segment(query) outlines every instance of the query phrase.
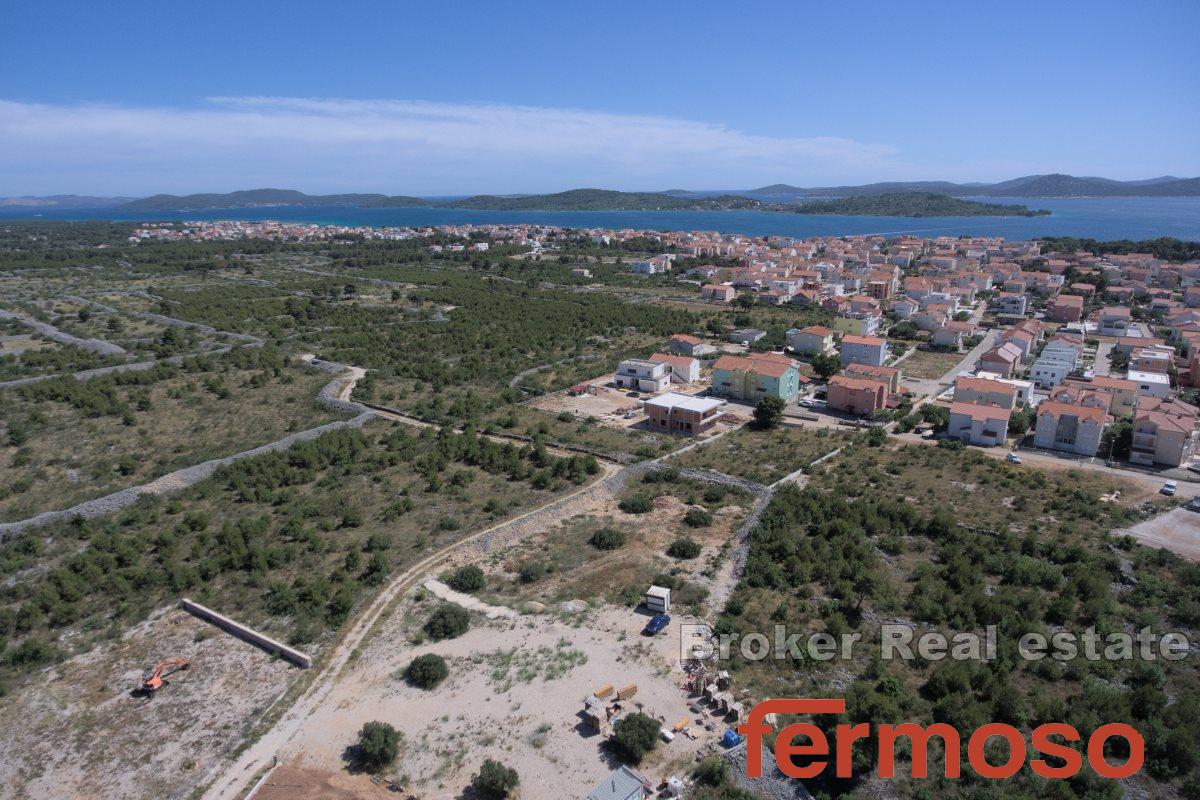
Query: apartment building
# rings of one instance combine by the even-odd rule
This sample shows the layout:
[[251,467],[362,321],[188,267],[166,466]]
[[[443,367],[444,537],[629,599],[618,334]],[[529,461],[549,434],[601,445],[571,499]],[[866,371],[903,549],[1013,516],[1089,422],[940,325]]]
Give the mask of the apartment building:
[[840,359],[842,367],[854,363],[869,364],[877,366],[882,366],[886,360],[888,353],[887,340],[878,337],[847,335],[842,338],[840,345]]
[[1068,404],[1052,401],[1044,401],[1037,408],[1037,421],[1035,429],[1035,445],[1042,448],[1062,451],[1084,456],[1095,456],[1100,447],[1102,434],[1110,418],[1102,408]]

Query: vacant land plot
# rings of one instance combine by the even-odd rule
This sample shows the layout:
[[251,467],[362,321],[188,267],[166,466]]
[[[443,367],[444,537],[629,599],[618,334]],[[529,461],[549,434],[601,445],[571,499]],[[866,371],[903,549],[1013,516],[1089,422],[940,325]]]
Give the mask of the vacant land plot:
[[[491,758],[514,768],[520,777],[520,796],[534,800],[563,797],[564,778],[586,791],[603,779],[619,762],[581,718],[582,698],[605,684],[637,686],[637,694],[624,704],[621,714],[640,710],[669,727],[686,717],[698,732],[696,740],[681,735],[669,744],[660,742],[637,769],[657,781],[689,768],[701,747],[714,744],[725,727],[704,714],[692,715],[677,666],[678,641],[668,634],[650,639],[639,634],[647,618],[626,609],[594,608],[572,616],[530,615],[511,621],[489,621],[473,614],[470,631],[457,638],[438,642],[422,641],[419,628],[430,612],[432,600],[410,598],[395,613],[296,738],[284,749],[283,758],[301,757],[308,768],[341,773],[345,768],[344,753],[365,721],[388,721],[405,735],[399,759],[384,775],[396,777],[416,796],[459,797],[484,759]],[[431,691],[405,683],[401,671],[413,658],[426,653],[440,654],[450,666],[450,677]],[[347,776],[368,787],[367,777]]]
[[116,389],[116,396],[128,396],[131,415],[97,415],[91,410],[52,400],[29,399],[21,389],[6,391],[0,418],[5,436],[0,442],[0,521],[19,520],[145,482],[176,469],[248,449],[280,439],[287,434],[345,417],[316,404],[316,395],[331,376],[298,366],[288,366],[278,375],[258,369],[229,369],[193,374],[186,373],[149,385]]
[[[676,607],[694,612],[702,611],[732,539],[753,499],[749,495],[702,483],[679,481],[669,483],[639,482],[629,485],[619,497],[609,498],[512,547],[491,555],[484,564],[487,583],[481,595],[497,604],[521,607],[528,601],[555,609],[560,602],[581,599],[590,602],[602,601],[629,607],[638,605],[647,586],[654,582],[671,586]],[[672,543],[681,538],[693,540],[701,546],[697,555],[678,559],[667,554]],[[648,501],[645,513],[626,513],[629,499],[641,497]]]
[[770,484],[846,444],[852,438],[850,434],[825,428],[788,426],[766,431],[745,427],[727,434],[718,440],[680,456],[676,462],[680,466],[712,469],[765,484]]
[[[733,673],[760,698],[800,675],[811,691],[848,698],[847,719],[873,713],[927,724],[934,720],[968,728],[985,719],[1007,719],[1022,730],[1053,715],[1088,730],[1088,719],[1125,717],[1147,737],[1147,773],[1139,778],[1139,793],[1160,797],[1185,771],[1167,754],[1171,741],[1183,746],[1185,763],[1196,764],[1200,734],[1199,667],[1191,658],[1173,662],[1094,658],[1028,659],[1018,656],[1015,643],[1028,631],[1137,630],[1182,631],[1190,640],[1200,623],[1200,568],[1171,553],[1144,548],[1115,531],[1162,508],[1132,482],[1103,475],[1011,465],[974,451],[914,446],[856,447],[814,472],[806,488],[784,487],[775,494],[761,526],[753,532],[744,578],[715,626],[737,632],[770,630],[775,621],[785,622],[789,633],[858,633],[867,645],[832,663],[768,659],[738,663]],[[999,659],[878,661],[881,621],[910,625],[918,632],[960,633],[995,626]],[[1014,791],[1039,797],[1033,774],[1023,771],[1013,779]],[[901,797],[922,797],[921,786],[900,784],[894,790]],[[1144,710],[1142,695],[1154,695],[1155,713]],[[1095,792],[1072,791],[1063,798],[1093,797]],[[1119,503],[1099,499],[1119,488]],[[1152,689],[1139,676],[1153,674]]]
[[922,379],[935,379],[940,378],[962,360],[964,354],[951,352],[916,349],[901,362],[897,365],[905,376]]
[[588,448],[600,453],[619,458],[633,457],[643,459],[652,458],[672,451],[690,442],[686,437],[603,424],[598,420],[576,418],[571,414],[555,414],[536,408],[514,404],[485,418],[489,427],[501,432],[543,437],[549,440]]

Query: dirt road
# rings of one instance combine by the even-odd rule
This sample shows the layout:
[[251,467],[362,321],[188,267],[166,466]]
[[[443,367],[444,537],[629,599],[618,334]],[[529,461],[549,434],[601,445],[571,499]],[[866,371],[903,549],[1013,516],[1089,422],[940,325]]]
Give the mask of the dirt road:
[[[593,483],[504,522],[481,530],[433,553],[415,564],[391,582],[356,620],[338,644],[321,658],[314,670],[308,689],[271,729],[245,750],[235,763],[212,784],[203,795],[204,800],[234,800],[260,774],[273,764],[277,753],[295,737],[306,721],[322,704],[330,694],[351,657],[361,647],[395,601],[437,568],[460,548],[470,547],[485,537],[493,537],[508,527],[517,525],[551,507],[595,489]],[[615,469],[602,481],[617,477]]]

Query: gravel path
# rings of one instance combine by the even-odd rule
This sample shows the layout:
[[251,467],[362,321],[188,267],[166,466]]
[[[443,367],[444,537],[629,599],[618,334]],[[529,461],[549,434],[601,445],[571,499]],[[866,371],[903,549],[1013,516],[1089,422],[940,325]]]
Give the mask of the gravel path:
[[422,585],[436,597],[464,608],[485,614],[488,619],[513,618],[517,617],[517,612],[507,607],[490,605],[471,595],[456,591],[440,581],[435,579],[428,579]]

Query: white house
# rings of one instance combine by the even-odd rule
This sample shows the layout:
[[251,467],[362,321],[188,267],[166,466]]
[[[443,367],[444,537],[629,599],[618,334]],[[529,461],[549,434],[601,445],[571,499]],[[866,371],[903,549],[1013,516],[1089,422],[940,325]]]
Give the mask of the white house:
[[843,367],[852,363],[867,364],[878,366],[882,366],[886,360],[888,352],[887,339],[876,337],[852,335],[847,335],[842,337],[840,349],[840,360]]
[[700,360],[688,356],[654,353],[648,360],[653,362],[666,364],[673,383],[691,383],[699,380],[701,369]]
[[671,381],[670,365],[664,362],[657,362],[646,359],[628,359],[621,362],[615,376],[615,382],[618,387],[627,388],[635,388],[641,391],[649,392],[662,391],[667,388]]
[[1131,323],[1130,309],[1123,307],[1106,307],[1100,311],[1098,322],[1098,331],[1101,335],[1114,336],[1126,336]]
[[1137,384],[1137,395],[1164,398],[1170,394],[1170,380],[1168,375],[1155,372],[1149,372],[1133,370],[1127,370],[1126,379]]
[[1053,352],[1042,354],[1031,366],[1029,370],[1029,378],[1040,388],[1050,389],[1063,383],[1075,368],[1072,361],[1058,353]]

